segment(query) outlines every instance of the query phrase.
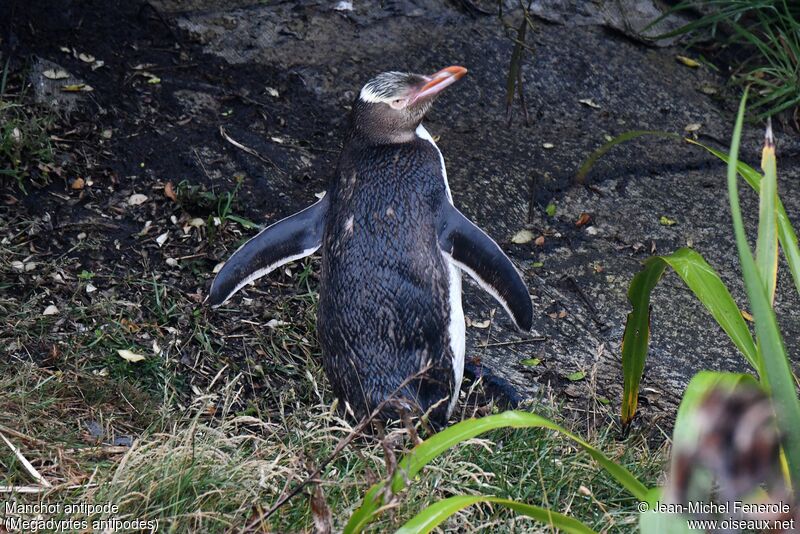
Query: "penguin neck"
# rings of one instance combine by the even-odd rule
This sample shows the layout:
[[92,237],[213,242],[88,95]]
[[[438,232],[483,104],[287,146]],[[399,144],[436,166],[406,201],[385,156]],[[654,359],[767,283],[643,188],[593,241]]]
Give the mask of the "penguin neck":
[[411,130],[404,129],[392,130],[366,127],[355,124],[351,129],[350,138],[352,142],[370,146],[397,145],[406,144],[412,142],[417,138],[416,131],[416,126]]

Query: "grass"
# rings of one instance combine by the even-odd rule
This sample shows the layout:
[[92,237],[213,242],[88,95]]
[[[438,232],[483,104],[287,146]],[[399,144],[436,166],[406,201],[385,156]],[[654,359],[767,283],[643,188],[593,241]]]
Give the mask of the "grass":
[[[111,264],[88,265],[68,256],[28,259],[27,238],[32,222],[7,216],[2,234],[23,236],[0,244],[0,266],[10,273],[12,261],[36,261],[31,272],[13,272],[14,292],[0,293],[0,312],[7,318],[0,339],[10,356],[0,368],[0,429],[56,488],[45,497],[51,502],[111,502],[119,507],[115,519],[158,519],[161,530],[223,532],[251,521],[307,476],[353,427],[338,414],[322,368],[315,333],[317,260],[294,265],[232,302],[229,308],[210,313],[176,279],[146,263],[130,263],[122,274]],[[578,517],[599,530],[635,531],[635,502],[608,480],[587,455],[548,431],[494,431],[438,458],[371,529],[378,532],[395,528],[427,504],[452,495],[486,493],[551,506]],[[333,527],[341,529],[369,486],[387,475],[392,461],[381,440],[364,437],[350,445],[323,472],[318,486],[333,514]],[[647,482],[655,482],[663,466],[665,450],[651,450],[643,436],[634,435],[620,442],[608,408],[588,399],[582,417],[573,416],[553,398],[543,398],[530,407],[588,435],[590,440]],[[535,524],[503,510],[480,506],[462,511],[448,524],[452,527],[500,532],[536,529]],[[270,529],[289,532],[309,530],[314,520],[309,503],[312,485],[269,519]],[[0,485],[29,486],[35,482],[13,454],[0,443]],[[413,446],[408,436],[397,428],[386,439],[395,458]],[[77,243],[73,252],[80,255],[104,246],[90,237]],[[146,355],[144,362],[130,363],[119,357],[117,349],[126,349]],[[477,384],[460,412],[469,417],[481,388]],[[111,445],[121,435],[136,440],[130,451]],[[50,303],[59,307],[56,315],[41,314]],[[102,429],[102,437],[87,430],[91,422]],[[36,494],[23,497],[31,503],[42,497]],[[183,273],[196,269],[186,263]],[[98,289],[87,294],[89,283]]]
[[57,170],[53,168],[54,158],[54,151],[49,132],[56,120],[51,112],[41,109],[23,105],[13,100],[0,97],[0,176],[13,181],[23,192],[27,191],[26,184],[41,186],[49,183],[49,173]]
[[735,62],[731,79],[734,83],[752,86],[756,96],[750,104],[750,112],[759,120],[786,111],[797,126],[800,119],[800,6],[787,0],[685,0],[672,8],[671,12],[691,10],[701,5],[706,9],[705,15],[662,37],[684,34],[692,35],[694,45],[700,41],[714,40],[724,50],[729,50]]
[[[139,425],[146,428],[127,454],[95,459],[80,454],[82,437],[69,423],[47,430],[45,421],[68,421],[84,410],[132,415],[118,394],[94,402],[80,401],[81,386],[69,385],[71,378],[52,379],[39,389],[30,386],[47,375],[32,365],[3,370],[6,411],[14,421],[3,420],[4,427],[13,424],[34,440],[24,443],[23,451],[47,478],[66,486],[82,482],[80,489],[57,489],[48,497],[51,502],[112,502],[118,506],[117,519],[158,520],[160,530],[223,532],[250,522],[308,474],[352,428],[336,413],[320,367],[314,364],[276,399],[256,399],[250,413],[238,412],[236,399],[247,379],[242,375],[195,399],[190,410],[178,411],[169,399],[145,398],[136,406]],[[455,494],[489,493],[528,502],[547,504],[576,517],[598,530],[621,532],[636,530],[636,503],[594,466],[589,457],[552,433],[534,430],[496,431],[457,448],[435,461],[372,530],[378,532],[395,528],[427,503]],[[396,429],[382,442],[374,437],[357,440],[326,468],[318,486],[332,512],[334,528],[341,528],[370,483],[386,476],[385,442],[398,455],[412,444],[404,431]],[[664,450],[651,451],[645,439],[635,435],[617,442],[617,431],[605,421],[606,414],[592,408],[591,440],[644,480],[655,481],[662,469]],[[474,506],[452,519],[449,527],[478,531],[510,532],[535,528],[535,524],[504,511]],[[313,522],[308,488],[270,519],[271,529],[288,532],[307,530]],[[2,484],[31,484],[25,472],[3,451],[0,462],[5,478]],[[536,410],[565,421],[563,409],[553,398],[543,398],[535,403]],[[110,392],[125,381],[100,376],[91,386]],[[571,418],[571,426],[585,429],[589,421]],[[16,425],[15,420],[36,423]],[[275,400],[283,409],[275,412]]]

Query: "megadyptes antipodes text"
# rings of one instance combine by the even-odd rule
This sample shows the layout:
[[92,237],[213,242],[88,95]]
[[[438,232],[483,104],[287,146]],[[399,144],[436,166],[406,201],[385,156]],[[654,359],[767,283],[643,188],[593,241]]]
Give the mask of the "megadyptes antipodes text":
[[216,276],[208,299],[214,307],[222,304],[244,285],[286,263],[322,250],[317,329],[323,355],[323,364],[336,395],[363,417],[383,402],[383,416],[392,418],[403,411],[426,413],[437,426],[445,424],[456,403],[464,369],[465,325],[461,299],[461,271],[465,271],[503,306],[519,329],[526,331],[532,327],[532,302],[522,277],[494,240],[471,222],[453,205],[442,154],[421,122],[436,96],[467,73],[463,67],[451,66],[429,76],[396,72],[381,73],[364,85],[353,105],[350,125],[335,174],[324,197],[311,206],[266,228],[235,252]]

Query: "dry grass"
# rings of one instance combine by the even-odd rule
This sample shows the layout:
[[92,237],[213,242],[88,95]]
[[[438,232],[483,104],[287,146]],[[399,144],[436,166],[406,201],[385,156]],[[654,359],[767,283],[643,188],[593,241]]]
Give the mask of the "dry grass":
[[[242,376],[219,386],[215,393],[198,396],[183,412],[159,412],[160,399],[150,398],[150,423],[130,449],[87,445],[79,429],[66,422],[94,409],[86,404],[77,387],[52,378],[37,389],[36,383],[48,374],[24,365],[14,381],[12,370],[5,369],[3,385],[11,394],[5,397],[5,409],[13,409],[14,417],[2,420],[7,428],[19,420],[21,433],[29,438],[10,436],[55,488],[46,494],[25,496],[28,501],[113,503],[118,506],[115,519],[159,520],[160,530],[179,532],[239,532],[313,471],[353,429],[349,421],[340,416],[318,366],[310,367],[304,378],[278,398],[282,411],[264,411],[264,418],[235,412],[236,400],[246,379]],[[577,517],[600,530],[632,532],[636,518],[635,502],[614,486],[583,453],[550,432],[524,431],[497,431],[447,453],[428,468],[373,529],[382,532],[396,527],[427,503],[455,494],[488,493],[551,506]],[[386,448],[398,457],[413,444],[403,428],[388,428],[384,441],[369,435],[357,439],[324,470],[318,482],[321,493],[332,513],[334,529],[340,530],[370,484],[387,475],[394,463]],[[643,439],[635,436],[619,443],[600,405],[595,404],[590,415],[570,422],[574,429],[592,420],[591,439],[645,480],[656,481],[664,451],[650,451]],[[457,515],[448,525],[472,531],[536,531],[541,528],[528,520],[488,508],[471,508]],[[311,500],[315,487],[312,483],[262,525],[256,523],[252,531],[306,532],[313,523]],[[5,485],[31,485],[30,477],[7,450],[0,453]],[[535,411],[564,420],[554,399],[542,398]],[[103,410],[121,417],[121,403],[104,405]],[[306,390],[314,400],[295,394],[298,389]]]

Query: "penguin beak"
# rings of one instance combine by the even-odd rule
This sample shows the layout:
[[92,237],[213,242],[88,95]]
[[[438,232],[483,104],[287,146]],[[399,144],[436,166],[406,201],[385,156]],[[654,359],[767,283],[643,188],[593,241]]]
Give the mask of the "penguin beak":
[[416,90],[411,99],[410,104],[413,104],[423,100],[431,99],[440,92],[460,79],[467,73],[467,69],[460,66],[450,66],[435,73],[429,76],[424,76],[426,83]]

